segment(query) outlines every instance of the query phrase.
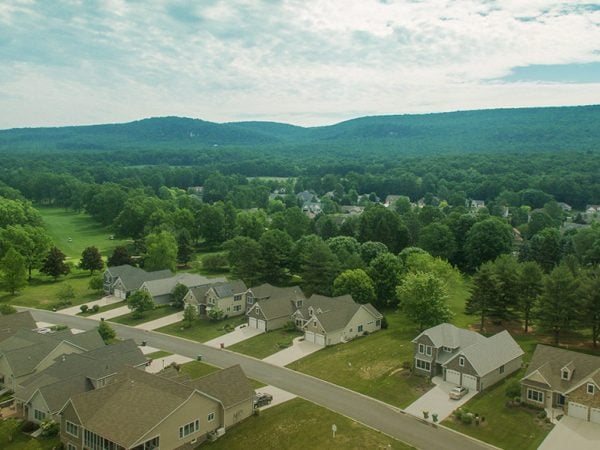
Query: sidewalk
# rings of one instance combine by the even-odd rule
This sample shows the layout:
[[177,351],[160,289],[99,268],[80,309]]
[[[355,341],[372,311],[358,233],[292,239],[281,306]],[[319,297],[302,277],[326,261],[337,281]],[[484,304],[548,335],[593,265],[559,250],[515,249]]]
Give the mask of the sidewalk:
[[304,341],[302,336],[294,339],[291,346],[267,357],[262,360],[264,361],[279,366],[283,367],[295,361],[313,353],[324,348],[324,347],[313,343]]
[[222,343],[225,348],[253,337],[264,333],[264,331],[254,328],[248,327],[246,323],[238,326],[231,332],[206,342],[203,344],[216,348],[220,348]]
[[151,373],[157,373],[168,367],[173,361],[179,364],[183,364],[192,361],[192,359],[181,355],[173,354],[175,355],[170,355],[163,358],[159,358],[152,361],[150,365],[145,368],[146,372]]
[[135,328],[151,331],[174,323],[181,322],[183,319],[183,310],[174,314],[169,315],[155,320],[143,323],[135,326]]
[[99,320],[103,318],[107,320],[127,314],[131,312],[128,306],[121,307],[110,310],[89,316],[86,318],[94,320]]

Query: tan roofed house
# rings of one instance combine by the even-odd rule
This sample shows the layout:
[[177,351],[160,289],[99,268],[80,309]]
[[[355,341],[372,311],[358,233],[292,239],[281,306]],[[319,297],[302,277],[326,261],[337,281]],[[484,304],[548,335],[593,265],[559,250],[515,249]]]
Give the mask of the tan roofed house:
[[226,280],[223,278],[209,278],[196,274],[182,273],[170,277],[146,281],[139,288],[148,292],[156,304],[165,304],[172,301],[172,294],[178,284],[181,284],[189,288],[206,285],[213,282],[222,282]]
[[151,272],[129,265],[121,265],[107,268],[103,275],[103,284],[104,292],[119,298],[124,299],[132,292],[138,290],[142,285],[146,281],[168,278],[174,276],[170,270],[163,270]]
[[239,365],[233,366],[197,380],[184,382],[127,368],[117,375],[113,382],[102,388],[73,396],[61,411],[61,439],[67,447],[116,450],[127,449],[167,449],[190,448],[203,442],[209,434],[221,429],[222,431],[250,416],[253,411],[254,390]]
[[183,301],[195,307],[201,317],[205,317],[212,309],[219,309],[224,312],[224,316],[232,316],[241,315],[246,312],[246,299],[247,287],[243,281],[237,280],[211,283],[190,288]]

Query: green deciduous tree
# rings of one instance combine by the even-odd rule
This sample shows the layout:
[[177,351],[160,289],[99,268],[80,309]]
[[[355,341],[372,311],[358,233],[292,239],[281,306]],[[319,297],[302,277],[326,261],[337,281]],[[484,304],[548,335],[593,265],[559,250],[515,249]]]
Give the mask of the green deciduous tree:
[[193,324],[196,319],[197,319],[198,315],[196,308],[191,304],[189,304],[185,307],[183,315],[183,323],[185,328],[190,328]]
[[289,276],[287,268],[289,263],[289,259],[292,251],[293,243],[290,237],[286,232],[279,230],[269,230],[262,235],[259,241],[261,252],[262,265],[263,269],[262,273],[264,280],[270,283],[280,284],[286,282]]
[[178,231],[176,240],[177,242],[177,261],[182,264],[187,264],[191,260],[194,250],[190,233],[187,229],[184,228]]
[[5,290],[13,294],[27,285],[27,272],[25,260],[15,249],[10,248],[0,262],[0,270],[2,273],[2,283]]
[[172,301],[175,307],[180,308],[184,308],[184,298],[187,294],[189,290],[188,287],[180,283],[177,283],[171,295],[172,297]]
[[403,223],[398,214],[378,204],[367,207],[359,219],[359,239],[361,242],[372,241],[378,241],[383,243],[394,253],[398,252],[408,245],[409,239],[409,234],[408,229]]
[[537,262],[546,273],[550,272],[560,261],[562,255],[561,244],[561,238],[559,230],[552,228],[545,228],[533,236],[528,244],[529,245],[528,254],[529,259]]
[[426,328],[434,326],[448,321],[452,316],[447,304],[448,293],[444,282],[438,278],[431,274],[423,273],[410,273],[404,279],[401,284],[397,289],[397,295],[399,299],[399,305],[408,317],[417,324],[420,331]]
[[228,241],[224,245],[224,249],[228,251],[227,257],[231,271],[235,278],[243,280],[247,285],[252,286],[256,284],[261,280],[263,271],[261,248],[260,244],[252,238],[242,236],[238,236]]
[[492,263],[488,262],[481,265],[473,277],[471,294],[466,305],[466,314],[478,314],[480,317],[480,331],[484,331],[485,321],[494,302],[498,293],[498,284],[496,280]]
[[454,235],[448,226],[439,222],[435,222],[421,228],[419,242],[419,246],[433,256],[440,257],[447,260],[451,260],[456,250],[456,244]]
[[367,273],[373,281],[377,300],[375,305],[382,307],[396,304],[396,288],[400,282],[400,275],[402,267],[398,257],[390,253],[382,253],[372,260],[368,268]]
[[144,260],[144,269],[148,271],[153,271],[165,269],[169,269],[174,272],[176,268],[177,250],[177,243],[175,237],[170,233],[166,231],[162,231],[159,233],[155,233],[151,234],[146,237],[146,256]]
[[89,289],[93,290],[94,291],[102,291],[104,286],[104,284],[103,277],[100,275],[99,275],[91,277],[88,284]]
[[90,271],[90,277],[97,270],[101,270],[104,266],[101,254],[95,246],[90,246],[83,250],[81,259],[79,264],[79,268]]
[[112,341],[116,336],[116,332],[106,321],[102,320],[97,328],[98,332],[103,340],[107,344]]
[[122,246],[117,246],[113,251],[112,255],[108,258],[107,265],[109,267],[113,267],[123,265],[133,265],[133,261],[127,249]]
[[368,241],[361,244],[360,250],[360,254],[363,261],[366,266],[370,265],[371,261],[379,255],[388,252],[388,249],[386,245],[380,242]]
[[474,270],[486,261],[492,261],[502,254],[510,253],[512,249],[513,239],[513,232],[511,227],[500,219],[492,217],[477,223],[472,226],[467,235],[465,243],[465,252],[468,264],[471,270]]
[[362,304],[367,303],[374,302],[376,298],[373,282],[364,270],[360,269],[355,269],[351,270],[346,270],[336,277],[333,284],[333,295],[338,296],[348,294],[352,296],[355,301]]
[[75,296],[75,292],[73,286],[69,283],[63,283],[58,290],[56,295],[57,295],[58,300],[59,300],[64,303],[70,303],[73,298],[74,300]]
[[155,304],[151,296],[147,291],[143,290],[137,290],[127,298],[127,304],[128,308],[132,310],[136,318],[141,318],[146,311],[152,310],[155,308]]
[[580,277],[580,285],[578,293],[582,302],[582,310],[581,319],[583,325],[590,328],[592,332],[592,339],[594,347],[596,347],[600,338],[600,269],[598,267],[590,269]]
[[13,247],[24,257],[28,272],[28,279],[31,280],[31,273],[34,268],[39,268],[48,252],[52,243],[51,239],[44,228],[27,225],[11,225],[4,229],[0,229],[0,241],[4,241],[7,247]]
[[59,276],[64,275],[70,273],[70,267],[65,263],[66,255],[60,250],[56,247],[53,247],[45,259],[41,268],[40,267],[40,272],[52,277],[56,280]]

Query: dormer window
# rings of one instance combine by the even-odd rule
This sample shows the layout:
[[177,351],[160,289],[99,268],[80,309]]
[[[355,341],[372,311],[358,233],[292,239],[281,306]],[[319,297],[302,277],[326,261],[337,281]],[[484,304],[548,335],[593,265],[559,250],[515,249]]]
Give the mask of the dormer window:
[[296,304],[297,308],[301,308],[303,304],[302,300],[297,300]]
[[309,307],[308,312],[310,316],[313,316],[314,315],[314,311],[313,307]]
[[563,369],[561,372],[561,379],[563,380],[567,380],[567,382],[570,378],[570,374],[568,370],[567,369]]
[[444,346],[443,345],[442,350],[445,352],[451,353],[452,351],[452,349],[448,347]]
[[464,367],[465,363],[465,358],[461,356],[460,358],[459,356],[459,365],[460,367]]
[[587,393],[592,395],[595,394],[595,385],[592,383],[588,383],[587,386]]

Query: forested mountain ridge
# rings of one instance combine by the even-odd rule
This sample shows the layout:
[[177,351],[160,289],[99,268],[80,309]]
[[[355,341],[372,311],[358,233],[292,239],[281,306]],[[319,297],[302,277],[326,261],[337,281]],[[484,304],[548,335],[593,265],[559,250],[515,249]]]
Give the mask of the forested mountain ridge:
[[588,106],[481,110],[444,113],[361,117],[324,127],[303,127],[273,122],[234,122],[222,124],[195,119],[176,117],[151,118],[123,124],[114,124],[49,128],[23,128],[0,131],[0,151],[23,150],[67,151],[74,150],[191,150],[222,146],[234,148],[260,148],[271,153],[300,153],[304,156],[326,152],[356,154],[376,149],[378,154],[439,154],[443,153],[512,151],[516,152],[573,150],[586,151],[600,149],[600,105]]

